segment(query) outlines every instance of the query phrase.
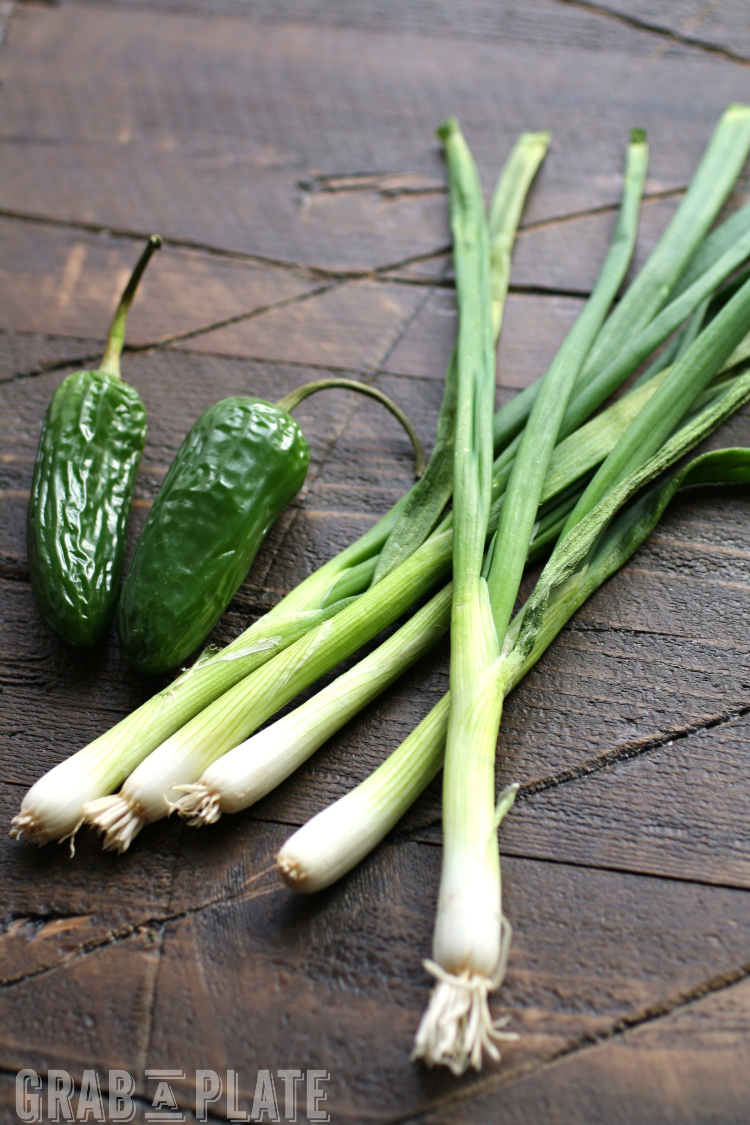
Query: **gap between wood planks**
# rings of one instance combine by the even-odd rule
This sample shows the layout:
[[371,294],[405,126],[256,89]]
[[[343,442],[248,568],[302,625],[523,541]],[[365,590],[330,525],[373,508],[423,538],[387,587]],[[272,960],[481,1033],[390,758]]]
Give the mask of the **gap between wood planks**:
[[[210,243],[177,236],[164,236],[163,245],[202,252],[212,256],[231,260],[244,261],[292,272],[307,279],[354,280],[367,279],[392,281],[380,275],[423,261],[428,261],[449,253],[453,245],[449,242],[433,249],[387,263],[370,267],[339,269],[318,266],[313,263],[291,261],[223,247]],[[24,223],[52,226],[141,242],[149,237],[152,232],[117,227],[89,221],[51,216],[0,207],[0,217]],[[519,225],[519,233],[541,230],[596,215],[619,212],[620,202],[616,201],[548,217]],[[687,185],[683,184],[661,191],[644,192],[643,202],[657,202],[679,197],[687,191]],[[336,189],[336,193],[365,190],[365,188],[347,186]],[[412,279],[398,279],[402,284],[418,284]],[[345,178],[347,174],[341,173],[334,178]],[[366,175],[358,172],[352,178]],[[440,191],[447,195],[447,186]],[[368,185],[367,190],[379,190]]]
[[713,55],[717,55],[726,60],[746,67],[750,65],[750,57],[738,54],[725,47],[708,42],[696,36],[676,31],[658,23],[612,9],[588,0],[556,0],[557,3],[591,13],[612,20],[629,27],[655,35],[680,45],[692,47]]
[[[293,272],[308,279],[351,280],[377,278],[378,274],[435,257],[450,251],[450,244],[389,263],[367,268],[340,270],[265,256],[251,252],[219,247],[214,244],[177,236],[164,236],[163,245],[202,252],[212,256],[239,261],[245,261]],[[152,232],[121,228],[100,223],[44,215],[0,207],[0,217],[27,223],[60,227],[96,234],[105,234],[115,238],[128,239],[141,242],[149,237]],[[555,222],[554,218],[544,222]]]
[[[211,244],[183,238],[166,237],[163,245],[202,252],[214,257],[257,263],[273,269],[281,269],[306,278],[319,280],[321,284],[309,291],[253,308],[247,311],[203,325],[134,345],[124,345],[124,354],[144,353],[192,340],[220,329],[259,317],[267,313],[313,299],[353,281],[366,280],[423,288],[429,293],[438,288],[454,288],[453,281],[445,276],[424,279],[387,276],[407,266],[433,260],[450,253],[451,244],[369,269],[336,271],[309,264],[272,259],[247,252],[224,249]],[[24,223],[38,224],[139,241],[147,237],[147,233],[90,222],[64,219],[0,208],[0,217]],[[96,361],[100,355],[99,349],[63,360],[55,360],[25,372],[17,372],[0,382],[13,382]],[[620,204],[611,203],[523,225],[518,229],[522,232],[539,230],[595,215],[617,211]],[[509,292],[518,294],[583,299],[589,296],[589,291],[552,286],[510,283]],[[664,191],[646,194],[643,200],[654,201],[678,197],[686,191],[684,185]],[[351,373],[352,369],[306,363],[306,367]],[[373,371],[378,372],[395,347],[395,343],[389,346]],[[272,357],[244,356],[241,358],[273,363]]]

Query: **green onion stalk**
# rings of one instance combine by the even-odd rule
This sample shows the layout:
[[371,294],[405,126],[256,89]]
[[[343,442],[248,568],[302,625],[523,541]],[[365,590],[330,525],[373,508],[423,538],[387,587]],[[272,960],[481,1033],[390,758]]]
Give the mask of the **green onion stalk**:
[[[83,822],[83,806],[115,791],[147,756],[218,698],[309,633],[328,622],[365,591],[407,559],[432,532],[450,496],[452,437],[455,408],[455,368],[450,362],[434,450],[423,476],[403,498],[356,542],[323,565],[224,649],[207,651],[179,677],[104,734],[45,774],[27,793],[10,832],[39,844],[57,840],[72,839]],[[520,135],[499,180],[495,196],[493,235],[493,321],[499,335],[510,270],[510,253],[526,195],[546,152],[551,135],[541,132]]]
[[[488,567],[483,572],[483,555],[489,517],[491,427],[489,410],[477,400],[477,387],[494,389],[494,356],[467,366],[464,416],[458,408],[457,436],[463,420],[464,443],[456,446],[454,484],[453,608],[451,622],[451,694],[444,768],[443,801],[444,848],[432,959],[425,964],[437,981],[415,1040],[413,1057],[431,1065],[444,1062],[460,1072],[469,1064],[480,1065],[483,1052],[499,1059],[496,1041],[506,1036],[489,1017],[488,994],[502,982],[512,930],[502,913],[500,863],[495,841],[500,820],[494,802],[494,758],[503,702],[501,649],[523,572],[547,470],[570,395],[627,270],[634,246],[634,233],[646,169],[646,139],[637,134],[629,147],[620,220],[594,291],[540,385],[511,470]],[[486,303],[480,271],[465,268],[482,239],[474,230],[459,238],[467,224],[466,213],[483,215],[478,179],[470,174],[474,164],[455,123],[442,127],[451,181],[451,205],[459,311],[459,389],[461,385],[461,347],[464,336],[476,346],[477,322]]]
[[[610,491],[555,549],[530,598],[507,629],[500,666],[498,691],[505,697],[530,670],[571,616],[606,579],[616,572],[648,536],[679,486],[712,482],[750,482],[750,450],[723,450],[700,457],[641,497],[618,516],[620,509],[650,482],[679,460],[750,397],[750,373],[735,379],[717,399],[677,432],[658,453]],[[354,867],[390,831],[443,765],[451,704],[450,693],[443,697],[394,753],[369,778],[292,834],[277,856],[280,873],[295,890],[310,893],[328,886]],[[457,984],[440,964],[425,963],[438,980],[432,1003],[440,994],[442,1018],[436,1028],[424,1019],[417,1034],[415,1056],[448,1065],[455,1074],[481,1063],[481,1046],[494,1047],[492,1040],[507,1020],[492,1024],[488,1010],[484,1015],[484,1045],[478,1039],[476,1000],[472,1008],[465,997],[456,1029]],[[495,814],[498,825],[512,804],[517,785],[501,792]],[[504,971],[507,940],[495,973]]]
[[[487,839],[494,823],[494,746],[502,701],[497,682],[500,651],[482,567],[490,514],[492,430],[491,408],[495,385],[495,358],[492,346],[489,277],[489,238],[480,185],[474,162],[454,118],[440,128],[449,172],[451,221],[458,307],[458,389],[453,490],[453,585],[451,619],[450,705],[445,765],[444,806],[445,841],[438,913],[430,969],[438,978],[433,1005],[435,1034],[442,1038],[463,1020],[476,1023],[475,1041],[498,1057],[493,1041],[498,1033],[482,1021],[481,991],[485,995],[502,962],[510,931],[501,909],[499,856],[496,849],[487,849]],[[471,817],[451,816],[449,805],[462,808],[473,793]],[[485,753],[491,737],[492,755]],[[471,1020],[478,1007],[480,1019]]]
[[[436,526],[451,496],[453,484],[453,442],[455,422],[457,379],[457,355],[455,347],[447,369],[444,396],[438,423],[435,443],[429,465],[421,480],[410,491],[378,558],[373,577],[373,584],[377,583],[416,550]],[[550,141],[550,133],[521,133],[499,177],[491,204],[489,222],[490,248],[490,276],[492,329],[495,341],[499,340],[510,277],[512,251],[526,196]],[[503,427],[499,425],[494,451],[499,454],[506,440]],[[505,413],[515,408],[510,405],[496,414],[496,422]]]

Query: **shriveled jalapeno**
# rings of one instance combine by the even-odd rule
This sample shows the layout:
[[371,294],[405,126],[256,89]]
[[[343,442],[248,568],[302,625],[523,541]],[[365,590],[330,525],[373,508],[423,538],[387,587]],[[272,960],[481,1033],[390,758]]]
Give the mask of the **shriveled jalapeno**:
[[123,585],[117,615],[117,628],[122,650],[129,662],[143,672],[160,673],[178,665],[201,644],[240,586],[270,526],[298,492],[306,477],[310,450],[301,429],[289,413],[306,395],[328,387],[344,387],[369,395],[386,405],[403,423],[416,449],[418,473],[422,471],[425,457],[411,423],[395,404],[375,388],[349,380],[327,379],[301,387],[275,405],[248,396],[226,398],[212,406],[197,420],[180,447],[146,520]]
[[75,646],[95,644],[113,616],[123,567],[126,533],[136,474],[146,440],[146,413],[137,391],[122,381],[119,369],[127,316],[144,269],[162,239],[152,235],[134,270],[114,315],[99,369],[70,374],[55,392],[45,416],[35,462],[27,518],[27,541],[31,587],[44,620],[66,641]]

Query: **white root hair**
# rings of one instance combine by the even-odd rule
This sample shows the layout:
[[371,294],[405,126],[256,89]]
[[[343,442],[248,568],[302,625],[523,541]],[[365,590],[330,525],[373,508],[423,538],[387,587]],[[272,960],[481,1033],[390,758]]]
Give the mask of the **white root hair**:
[[99,830],[104,836],[103,845],[104,851],[115,851],[121,854],[125,852],[146,823],[146,818],[141,808],[134,801],[120,794],[115,794],[87,802],[84,806],[84,822]]
[[174,810],[193,827],[199,827],[217,822],[222,815],[219,794],[211,790],[204,781],[193,784],[177,785],[173,786],[174,790],[181,792],[185,795],[174,802],[169,802],[170,815]]
[[500,1061],[501,1056],[496,1043],[518,1039],[517,1033],[502,1030],[510,1020],[509,1015],[493,1022],[487,996],[502,983],[506,971],[512,933],[511,925],[503,914],[501,949],[497,970],[492,978],[466,970],[457,975],[449,972],[432,960],[424,960],[423,966],[437,981],[416,1034],[411,1059],[423,1061],[426,1066],[445,1065],[456,1075],[461,1075],[471,1066],[477,1071],[481,1069],[484,1051],[494,1061]]

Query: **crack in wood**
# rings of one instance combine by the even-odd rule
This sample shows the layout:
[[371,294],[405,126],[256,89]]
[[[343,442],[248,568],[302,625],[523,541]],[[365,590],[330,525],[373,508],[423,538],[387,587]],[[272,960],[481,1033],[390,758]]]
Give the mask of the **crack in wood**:
[[[142,1054],[141,1070],[145,1070],[153,1037],[153,1033],[156,1011],[157,989],[165,942],[166,923],[158,928],[159,942],[157,952],[156,966],[149,982],[150,992]],[[184,825],[178,845],[173,858],[168,897],[168,903],[171,904],[173,897],[179,859],[182,853],[182,848],[181,844],[184,832]]]
[[[356,192],[375,192],[383,199],[396,199],[404,196],[415,197],[434,195],[447,195],[448,191],[447,183],[430,182],[419,183],[420,176],[416,173],[371,172],[337,174],[318,174],[297,181],[297,188],[308,195],[331,195]],[[416,184],[407,181],[416,180]]]
[[[163,246],[191,250],[224,259],[253,263],[272,268],[287,271],[308,280],[328,279],[337,281],[371,279],[380,279],[379,275],[442,255],[447,252],[445,246],[424,251],[394,261],[366,267],[336,269],[303,262],[297,262],[219,246],[206,242],[174,235],[164,235]],[[58,227],[94,234],[140,242],[149,238],[152,232],[119,227],[96,222],[41,214],[0,207],[0,217],[24,223]]]
[[[598,205],[561,215],[554,216],[529,222],[520,222],[518,230],[519,235],[527,232],[540,230],[590,217],[598,214],[619,213],[620,207],[620,201]],[[682,196],[687,190],[687,183],[655,192],[643,192],[642,203],[658,202]],[[558,0],[558,2],[567,2],[567,0]]]
[[714,716],[704,722],[691,724],[667,732],[655,738],[627,743],[605,753],[586,760],[578,766],[569,768],[520,786],[516,800],[522,801],[565,785],[583,780],[616,764],[642,757],[700,733],[728,725],[750,714],[750,704],[746,704]]
[[[123,924],[88,942],[82,942],[54,964],[46,965],[0,979],[0,992],[26,982],[55,972],[90,955],[139,935],[203,913],[217,906],[224,906],[236,901],[241,902],[256,897],[286,889],[281,876],[275,873],[275,865],[272,871],[261,871],[261,875],[273,874],[273,882],[267,887],[254,887],[249,893],[247,887],[249,879],[239,889],[215,897],[197,905],[178,911],[152,915],[138,921]],[[33,924],[36,914],[17,916],[16,922],[22,922],[28,918]],[[64,917],[83,917],[88,915],[77,915],[70,913]]]
[[635,16],[586,0],[557,0],[558,3],[610,19],[637,30],[653,34],[680,45],[694,48],[746,67],[750,65],[750,57],[735,52],[726,47],[711,43],[698,37],[676,31],[658,23]]
[[129,351],[142,353],[165,347],[183,341],[188,341],[220,329],[256,318],[269,312],[295,305],[342,287],[351,279],[344,279],[329,282],[307,292],[299,294],[249,310],[197,328],[159,338],[153,341],[138,345],[131,345]]
[[534,1075],[538,1075],[560,1062],[596,1048],[688,1008],[708,996],[738,986],[750,977],[750,961],[703,981],[690,989],[686,989],[659,1003],[647,1006],[631,1016],[623,1016],[601,1032],[586,1032],[558,1051],[537,1062],[532,1061],[479,1080],[469,1088],[456,1090],[428,1104],[414,1113],[396,1115],[384,1121],[384,1125],[421,1125],[427,1115],[452,1104],[467,1103]]
[[[750,703],[714,716],[704,722],[692,724],[666,732],[654,738],[626,743],[614,749],[587,759],[578,765],[520,785],[516,798],[516,804],[569,784],[578,782],[620,763],[640,758],[700,733],[728,725],[750,714]],[[399,837],[430,845],[434,842],[426,840],[417,840],[417,833],[440,826],[441,820],[435,817]],[[677,876],[663,876],[690,883],[703,881]],[[580,865],[609,870],[613,868],[596,865]],[[532,859],[536,857],[518,853],[517,857]],[[712,883],[710,885],[733,886],[732,884]],[[636,873],[628,869],[618,869],[626,873]],[[434,846],[442,846],[439,841],[435,841]]]

